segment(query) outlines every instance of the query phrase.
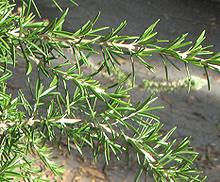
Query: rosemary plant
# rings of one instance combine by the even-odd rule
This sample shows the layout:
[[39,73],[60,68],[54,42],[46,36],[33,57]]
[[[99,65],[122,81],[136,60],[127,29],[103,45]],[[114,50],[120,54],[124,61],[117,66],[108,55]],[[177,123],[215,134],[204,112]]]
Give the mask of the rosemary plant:
[[[171,57],[183,63],[188,71],[188,64],[193,64],[205,70],[208,79],[207,69],[219,70],[220,54],[209,51],[209,47],[203,47],[202,43],[205,38],[205,31],[201,34],[195,42],[185,41],[187,34],[182,35],[173,41],[162,41],[158,39],[154,30],[158,21],[151,25],[139,36],[129,36],[118,34],[126,27],[126,22],[122,22],[118,27],[112,29],[105,27],[96,28],[95,24],[99,17],[99,13],[94,19],[89,21],[77,31],[69,32],[62,28],[68,9],[64,11],[61,17],[52,21],[36,21],[35,16],[31,11],[31,7],[37,8],[33,0],[22,1],[22,6],[17,12],[15,8],[16,4],[8,0],[0,0],[0,7],[0,145],[0,181],[33,181],[41,178],[40,169],[32,167],[40,159],[55,175],[59,175],[61,171],[50,159],[46,142],[55,140],[61,136],[66,140],[68,147],[74,144],[79,152],[83,155],[83,146],[89,146],[93,152],[94,158],[104,155],[107,165],[111,160],[112,156],[118,157],[130,150],[136,154],[139,168],[133,180],[138,181],[142,174],[148,174],[158,181],[202,181],[206,179],[195,166],[194,162],[198,154],[192,149],[188,138],[178,141],[170,138],[175,128],[166,133],[161,131],[162,126],[159,117],[155,116],[151,111],[162,108],[150,105],[157,99],[152,96],[141,102],[134,103],[129,93],[132,88],[132,84],[126,84],[126,80],[130,77],[135,83],[135,67],[134,62],[138,62],[149,71],[155,68],[145,59],[155,54],[160,55],[166,70],[169,64],[175,66],[174,62],[169,59]],[[28,98],[20,89],[16,97],[12,96],[7,89],[8,82],[17,66],[19,58],[23,58],[21,63],[26,65],[25,73],[32,98]],[[131,64],[132,72],[125,79],[111,85],[102,85],[96,78],[105,71],[111,76],[114,68],[123,72],[117,59],[123,55]],[[103,60],[97,69],[89,73],[83,70],[91,65],[89,57],[96,54],[103,54]],[[71,59],[66,56],[67,48],[71,54]],[[61,10],[59,4],[52,0]],[[33,78],[34,71],[38,77]],[[62,61],[55,61],[62,57]],[[190,80],[190,73],[187,78]]]

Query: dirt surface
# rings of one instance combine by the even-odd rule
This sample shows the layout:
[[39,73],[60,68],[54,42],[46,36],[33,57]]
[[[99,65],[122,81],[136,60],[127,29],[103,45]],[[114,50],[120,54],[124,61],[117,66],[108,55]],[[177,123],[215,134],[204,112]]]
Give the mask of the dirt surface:
[[[189,38],[194,40],[204,28],[207,30],[207,37],[206,44],[210,43],[215,45],[214,50],[220,50],[220,3],[206,0],[144,0],[84,0],[79,2],[80,6],[71,8],[64,28],[71,30],[75,30],[87,20],[92,18],[96,15],[98,11],[101,11],[101,17],[97,26],[116,26],[122,21],[126,19],[128,23],[125,34],[131,34],[136,35],[140,33],[149,25],[158,19],[162,19],[157,29],[160,38],[167,39],[173,39],[182,33],[189,32]],[[192,144],[195,149],[201,154],[199,158],[198,164],[205,172],[208,177],[207,181],[212,182],[216,182],[220,181],[220,83],[220,74],[210,72],[211,86],[210,92],[205,85],[201,90],[188,93],[186,88],[172,93],[158,93],[158,99],[157,103],[166,107],[158,113],[167,130],[177,125],[176,138],[182,138],[186,136],[191,136]],[[131,164],[127,167],[125,161],[117,162],[115,161],[103,171],[103,160],[101,160],[95,165],[91,162],[89,154],[83,159],[74,151],[71,155],[67,154],[65,147],[63,146],[55,152],[58,160],[65,166],[65,172],[63,178],[64,182],[73,181],[132,181],[136,170],[135,166]],[[165,73],[162,64],[158,64],[154,74],[148,72],[141,67],[137,65],[137,80],[149,78],[156,80],[165,80]],[[53,18],[60,15],[54,7],[42,0],[38,2],[40,5],[44,17]],[[133,95],[134,100],[139,100],[148,97],[150,94],[139,85]],[[183,72],[179,72],[170,67],[170,80],[174,80],[187,76],[182,65]],[[205,79],[203,71],[191,67],[191,73]],[[21,75],[20,76],[21,80],[15,80],[11,82],[11,86],[16,88],[15,90],[23,84]],[[153,57],[148,60],[153,63],[161,62],[158,57]],[[125,59],[123,69],[128,71],[129,65]],[[65,0],[61,2],[64,7],[68,6]],[[22,74],[17,69],[17,74]],[[147,180],[143,178],[142,181]]]

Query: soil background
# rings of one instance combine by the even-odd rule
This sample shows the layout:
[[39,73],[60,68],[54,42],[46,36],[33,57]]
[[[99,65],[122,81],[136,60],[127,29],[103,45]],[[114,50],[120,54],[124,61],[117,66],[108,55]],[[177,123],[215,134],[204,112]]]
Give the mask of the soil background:
[[[107,26],[114,27],[126,19],[128,24],[123,34],[133,35],[137,35],[143,32],[145,28],[157,20],[161,20],[157,28],[159,38],[173,40],[180,34],[188,32],[190,40],[195,40],[204,29],[207,31],[207,38],[205,44],[214,44],[213,50],[216,51],[220,50],[220,3],[216,1],[204,0],[86,0],[78,1],[80,7],[70,7],[69,13],[64,28],[71,31],[76,30],[88,20],[93,18],[100,10],[101,16],[96,26]],[[156,104],[165,106],[165,109],[157,113],[164,124],[164,129],[167,130],[175,126],[179,127],[174,135],[178,138],[183,138],[187,136],[191,136],[192,146],[200,153],[199,160],[197,165],[203,169],[208,177],[206,181],[213,182],[220,182],[220,74],[210,71],[211,91],[206,86],[198,91],[192,91],[188,94],[187,89],[181,89],[170,94],[162,92],[157,94],[159,98]],[[71,181],[133,181],[136,170],[136,166],[131,163],[127,166],[126,161],[113,161],[111,165],[103,169],[104,160],[100,159],[97,165],[93,163],[88,151],[85,158],[80,157],[75,150],[69,155],[64,146],[60,145],[54,153],[54,159],[63,164],[65,168],[65,172],[62,180],[66,182]],[[150,57],[148,61],[157,66],[154,74],[148,72],[142,67],[137,65],[137,80],[146,79],[161,80],[165,80],[165,73],[164,68],[159,57]],[[51,19],[60,15],[59,11],[52,4],[49,0],[38,0],[37,3],[42,13],[43,17]],[[182,64],[182,72],[169,68],[170,81],[186,77],[186,73]],[[149,96],[148,92],[140,86],[136,88],[132,96],[137,101]],[[11,83],[15,88],[19,87],[23,84],[20,70],[16,71],[20,79],[12,80]],[[204,72],[191,66],[191,73],[205,79]],[[129,71],[130,66],[125,60],[123,66],[124,71]],[[61,3],[63,7],[69,7],[68,1],[62,0]],[[142,181],[151,181],[151,179],[143,178]]]

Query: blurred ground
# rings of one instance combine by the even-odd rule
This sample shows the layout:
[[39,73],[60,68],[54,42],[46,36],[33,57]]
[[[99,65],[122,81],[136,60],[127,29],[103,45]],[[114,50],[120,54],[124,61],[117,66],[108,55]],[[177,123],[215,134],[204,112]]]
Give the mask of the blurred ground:
[[[96,26],[117,26],[122,20],[127,20],[128,25],[124,34],[131,34],[135,35],[139,34],[149,25],[158,19],[162,19],[157,28],[160,38],[167,39],[173,39],[182,33],[189,32],[189,38],[194,40],[204,28],[207,30],[207,37],[206,44],[215,44],[213,50],[220,50],[220,4],[214,1],[202,0],[135,0],[84,0],[78,2],[80,6],[71,8],[64,28],[70,30],[75,30],[88,20],[94,17],[101,10],[101,18]],[[220,74],[210,72],[211,84],[211,92],[205,87],[198,91],[193,91],[188,94],[186,89],[176,91],[171,94],[165,93],[158,93],[159,98],[158,103],[164,105],[165,109],[158,113],[167,130],[177,125],[178,128],[176,134],[177,138],[182,138],[186,136],[191,136],[192,140],[192,144],[197,151],[201,153],[198,164],[205,172],[208,177],[208,182],[216,182],[220,181],[220,83]],[[131,165],[128,169],[124,162],[114,163],[103,172],[101,167],[103,162],[101,159],[100,165],[93,165],[90,160],[82,159],[75,153],[68,155],[64,148],[61,150],[57,150],[58,156],[63,156],[60,160],[65,167],[64,181],[96,181],[133,181],[133,177],[135,172],[135,167]],[[137,80],[148,78],[156,80],[165,80],[165,73],[162,65],[156,63],[158,67],[154,74],[147,72],[141,67],[137,65]],[[43,0],[38,0],[44,17],[53,18],[60,15],[55,7]],[[133,97],[136,101],[145,98],[149,95],[141,86],[136,88]],[[185,71],[179,72],[170,67],[170,80],[174,80],[185,77]],[[205,78],[203,72],[191,66],[191,74]],[[148,60],[153,63],[159,62],[159,57],[153,57]],[[125,59],[123,69],[128,71],[129,65]],[[15,87],[20,82],[16,80],[10,83]],[[63,7],[68,7],[67,1],[62,1]],[[20,74],[18,70],[17,74]]]

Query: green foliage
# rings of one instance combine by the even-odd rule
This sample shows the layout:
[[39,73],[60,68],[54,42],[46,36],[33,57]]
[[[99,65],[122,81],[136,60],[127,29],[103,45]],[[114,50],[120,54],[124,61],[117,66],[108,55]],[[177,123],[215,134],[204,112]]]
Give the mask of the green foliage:
[[188,77],[183,79],[180,79],[176,81],[165,81],[167,82],[159,81],[147,80],[143,80],[144,87],[148,92],[153,94],[155,93],[166,92],[171,93],[177,90],[185,88],[188,88],[192,90],[198,90],[202,88],[202,87],[206,85],[206,80],[196,76],[191,76],[190,81]]
[[[135,67],[134,62],[140,62],[148,71],[155,68],[145,59],[155,54],[160,54],[166,70],[168,63],[179,69],[169,58],[172,57],[181,62],[187,67],[188,63],[204,68],[206,72],[208,68],[219,71],[220,53],[215,54],[209,51],[207,47],[203,47],[202,43],[205,38],[205,31],[201,34],[195,43],[185,41],[187,34],[182,35],[173,41],[166,41],[158,40],[154,30],[158,22],[154,23],[139,36],[118,35],[126,27],[126,22],[122,22],[119,26],[111,30],[107,27],[96,28],[95,24],[99,17],[99,13],[94,19],[89,21],[77,31],[71,32],[66,31],[62,28],[68,9],[64,11],[61,17],[50,22],[40,21],[35,21],[35,16],[30,10],[32,6],[37,8],[33,0],[23,1],[22,8],[15,13],[15,4],[5,0],[0,2],[0,116],[0,177],[1,181],[34,180],[36,171],[31,171],[29,166],[35,162],[31,156],[36,155],[56,176],[60,173],[59,169],[54,163],[50,161],[46,151],[48,150],[44,142],[56,140],[57,136],[62,135],[67,141],[68,146],[73,143],[79,152],[83,155],[83,146],[90,146],[96,159],[100,154],[104,154],[107,165],[113,156],[117,157],[122,153],[132,150],[136,154],[139,167],[135,178],[137,182],[143,173],[148,173],[157,181],[204,181],[205,179],[193,164],[198,154],[190,147],[190,140],[186,138],[179,142],[170,138],[175,129],[165,133],[161,132],[162,125],[158,117],[154,115],[152,111],[162,108],[150,105],[157,99],[152,96],[142,102],[134,103],[129,93],[132,88],[132,84],[126,84],[128,76],[112,85],[104,86],[95,78],[104,72],[110,75],[114,74],[113,70],[122,71],[117,57],[130,58],[131,66],[131,79],[135,84]],[[17,97],[13,98],[7,90],[7,83],[10,77],[13,77],[13,70],[17,67],[19,56],[27,67],[25,72],[32,98],[27,98],[20,89]],[[102,53],[103,59],[98,69],[89,74],[83,70],[90,66],[90,56]],[[67,49],[71,51],[72,59],[67,58],[66,53]],[[37,71],[37,79],[31,76]],[[60,10],[59,4],[53,1]],[[108,31],[105,35],[103,30]],[[166,74],[168,79],[168,71]]]

